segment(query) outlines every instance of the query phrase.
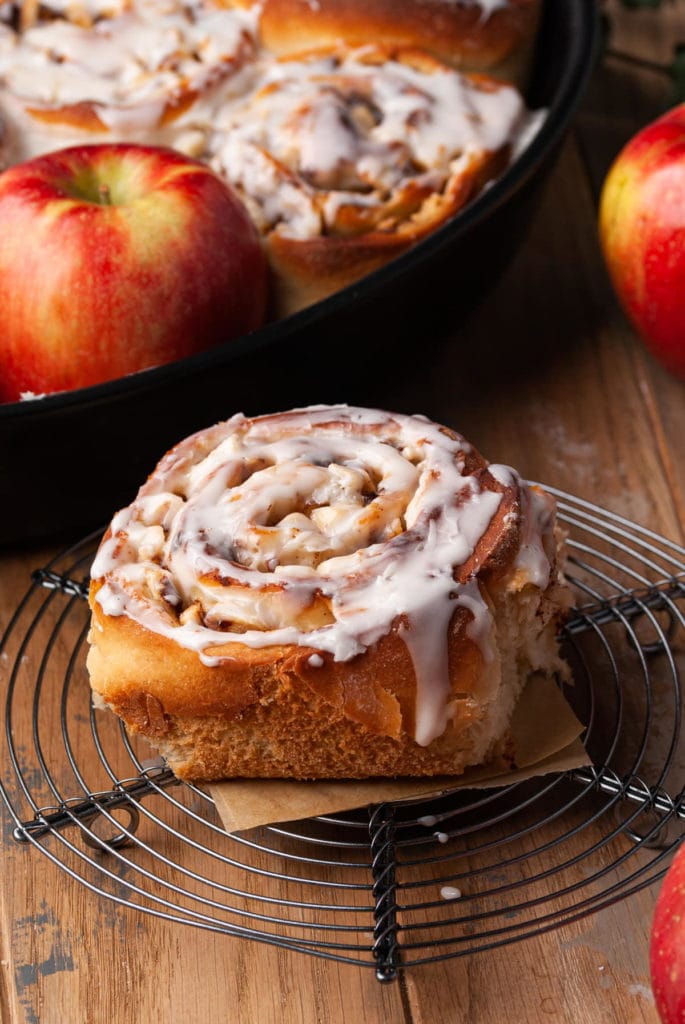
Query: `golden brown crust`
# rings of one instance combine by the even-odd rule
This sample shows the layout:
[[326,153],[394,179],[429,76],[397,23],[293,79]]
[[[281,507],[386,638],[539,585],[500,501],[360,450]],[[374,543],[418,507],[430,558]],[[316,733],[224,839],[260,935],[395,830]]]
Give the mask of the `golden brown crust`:
[[[512,0],[486,17],[480,5],[449,0],[410,0],[400,3],[395,0],[318,0],[315,5],[306,0],[266,0],[260,22],[261,36],[266,47],[281,56],[290,56],[321,47],[337,45],[364,46],[371,41],[392,47],[416,47],[426,50],[452,66],[465,70],[486,70],[495,72],[506,64],[505,78],[514,81],[522,81],[523,66],[534,41],[541,0]],[[510,59],[518,54],[522,59],[515,63]]]
[[[399,736],[401,730],[414,731],[414,673],[406,646],[397,634],[397,626],[360,658],[341,663],[327,657],[321,667],[313,667],[307,662],[316,649],[288,644],[252,650],[236,641],[206,650],[209,656],[222,655],[221,665],[204,665],[194,652],[180,647],[171,640],[141,627],[126,616],[113,617],[105,614],[95,599],[102,583],[93,582],[89,599],[93,613],[89,667],[94,688],[107,703],[139,720],[148,698],[158,700],[165,714],[182,717],[220,714],[235,719],[256,703],[264,703],[274,688],[294,685],[320,699],[374,733]],[[450,658],[454,662],[451,674],[455,692],[470,696],[477,687],[482,658],[478,647],[465,634],[471,616],[459,608],[452,618],[449,635]]]
[[[88,664],[93,690],[103,703],[123,719],[132,734],[141,734],[166,752],[179,776],[206,781],[230,776],[357,777],[384,775],[458,773],[475,758],[480,761],[492,744],[485,697],[492,681],[478,646],[466,634],[471,615],[461,608],[454,614],[449,631],[449,656],[455,715],[445,734],[426,748],[413,741],[416,686],[411,657],[396,628],[362,655],[346,663],[327,658],[319,668],[308,664],[314,649],[291,645],[255,650],[234,643],[225,646],[237,656],[214,667],[204,666],[195,654],[139,626],[127,618],[106,616],[95,600],[99,585],[94,583],[90,597],[93,613]],[[479,750],[472,733],[481,722],[484,746]]]
[[310,239],[295,239],[273,232],[265,241],[265,250],[273,275],[273,301],[276,315],[280,317],[289,315],[307,307],[344,288],[384,265],[410,247],[412,241],[398,234],[390,235],[374,234],[351,239],[322,236]]
[[[74,128],[80,131],[94,133],[109,133],[110,129],[97,112],[99,104],[92,101],[83,101],[77,103],[44,107],[27,105],[25,109],[27,114],[36,121],[55,126]],[[158,123],[158,127],[169,125],[190,108],[197,99],[199,94],[196,90],[186,89],[180,91],[164,104]]]

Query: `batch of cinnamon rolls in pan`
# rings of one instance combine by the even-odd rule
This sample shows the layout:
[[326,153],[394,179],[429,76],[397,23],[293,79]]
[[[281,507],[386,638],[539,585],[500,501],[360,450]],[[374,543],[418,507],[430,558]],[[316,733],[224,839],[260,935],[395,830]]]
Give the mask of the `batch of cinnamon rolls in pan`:
[[170,146],[207,162],[238,191],[259,230],[274,272],[276,315],[284,315],[320,299],[393,258],[449,218],[499,174],[533,134],[542,117],[528,111],[522,97],[542,0],[262,0],[10,0],[0,0],[0,165],[8,165],[67,145],[118,140]]

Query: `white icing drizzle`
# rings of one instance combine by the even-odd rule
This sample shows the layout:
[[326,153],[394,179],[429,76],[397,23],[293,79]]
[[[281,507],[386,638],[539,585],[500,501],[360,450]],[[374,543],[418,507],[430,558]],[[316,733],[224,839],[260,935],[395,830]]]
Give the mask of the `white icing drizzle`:
[[[550,558],[544,546],[544,538],[551,538],[556,510],[554,501],[547,493],[536,487],[527,487],[521,492],[522,514],[522,528],[519,549],[516,558],[516,566],[534,586],[545,588],[550,580],[551,566]],[[510,467],[494,464],[490,464],[489,473],[505,487],[514,486],[518,477]]]
[[483,20],[488,20],[492,15],[496,11],[510,6],[510,0],[458,0],[456,1],[469,6],[478,6],[482,11],[482,16]]
[[[216,647],[232,640],[256,649],[289,643],[315,649],[308,659],[311,667],[322,667],[324,653],[345,662],[371,647],[396,625],[412,657],[417,683],[415,739],[424,746],[443,733],[449,719],[451,694],[447,657],[447,631],[453,612],[460,607],[471,613],[467,633],[490,659],[494,641],[492,616],[474,575],[458,583],[454,573],[474,554],[505,493],[484,484],[484,466],[471,476],[464,470],[472,450],[466,442],[424,419],[344,406],[319,406],[250,420],[240,414],[181,443],[164,458],[131,505],[117,514],[93,564],[91,576],[102,583],[96,600],[107,615],[123,615],[195,652],[209,665],[221,662]],[[518,477],[509,469],[506,487],[520,488]],[[533,516],[529,549],[535,550]],[[532,573],[540,567],[531,555]]]
[[498,10],[511,7],[511,0],[446,0],[447,3],[451,3],[455,5],[470,7],[478,7],[481,11],[481,20],[486,21]]

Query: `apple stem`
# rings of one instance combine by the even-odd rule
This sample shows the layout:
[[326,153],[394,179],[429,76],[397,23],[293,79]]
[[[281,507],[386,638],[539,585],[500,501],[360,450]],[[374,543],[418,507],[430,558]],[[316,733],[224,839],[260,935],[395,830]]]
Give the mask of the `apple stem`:
[[109,186],[106,184],[101,184],[98,189],[100,198],[102,205],[111,205],[111,194]]

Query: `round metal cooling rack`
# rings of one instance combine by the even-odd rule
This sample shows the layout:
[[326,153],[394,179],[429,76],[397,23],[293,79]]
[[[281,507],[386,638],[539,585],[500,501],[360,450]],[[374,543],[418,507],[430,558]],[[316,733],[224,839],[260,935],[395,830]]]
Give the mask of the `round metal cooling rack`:
[[685,759],[681,737],[681,696],[677,658],[685,646],[685,549],[609,512],[550,488],[559,500],[560,517],[569,533],[569,575],[577,602],[563,633],[564,652],[573,669],[573,685],[559,683],[585,728],[584,743],[593,765],[490,790],[453,791],[435,799],[388,804],[230,835],[223,830],[210,796],[199,788],[178,783],[164,764],[130,741],[114,716],[92,709],[85,669],[87,572],[98,538],[88,537],[37,572],[2,641],[2,669],[7,677],[2,792],[14,825],[14,840],[31,846],[97,894],[136,910],[233,936],[251,939],[322,957],[374,967],[380,981],[393,979],[401,968],[487,950],[577,920],[649,885],[661,876],[683,834]]

